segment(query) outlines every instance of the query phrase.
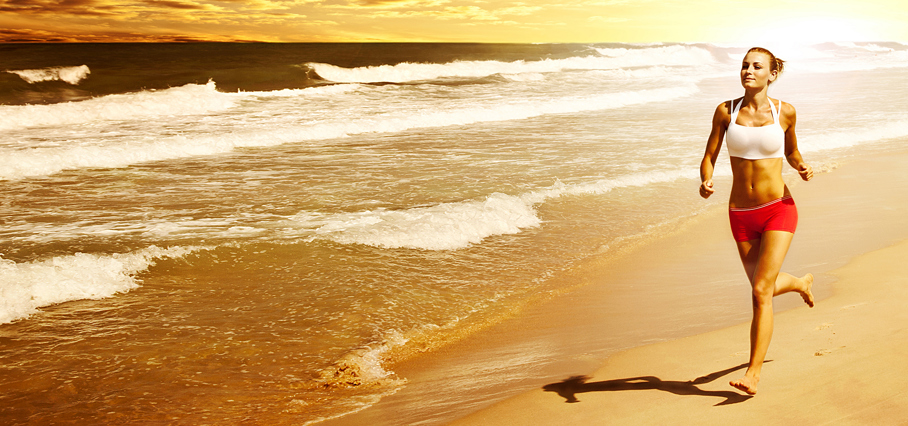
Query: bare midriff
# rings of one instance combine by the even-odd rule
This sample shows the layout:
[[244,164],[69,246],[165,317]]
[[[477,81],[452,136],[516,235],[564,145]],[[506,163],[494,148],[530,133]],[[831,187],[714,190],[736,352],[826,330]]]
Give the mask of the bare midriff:
[[733,180],[729,204],[729,208],[743,208],[757,206],[777,199],[790,194],[788,189],[783,180],[781,174],[784,161],[780,158],[750,160],[737,157],[730,157],[733,174]]

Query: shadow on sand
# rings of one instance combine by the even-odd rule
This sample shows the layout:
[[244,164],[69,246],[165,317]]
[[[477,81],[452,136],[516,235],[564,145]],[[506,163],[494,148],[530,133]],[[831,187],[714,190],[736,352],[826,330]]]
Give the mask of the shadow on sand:
[[745,395],[730,390],[726,391],[714,391],[702,390],[696,386],[711,382],[734,371],[745,368],[747,364],[737,366],[709,374],[690,381],[666,381],[653,376],[645,376],[622,379],[618,379],[594,382],[587,382],[589,376],[573,376],[561,382],[545,385],[543,389],[549,392],[554,392],[564,398],[568,404],[579,402],[575,394],[591,392],[624,391],[633,390],[660,390],[679,395],[693,395],[725,398],[715,406],[739,403],[751,399],[752,395]]

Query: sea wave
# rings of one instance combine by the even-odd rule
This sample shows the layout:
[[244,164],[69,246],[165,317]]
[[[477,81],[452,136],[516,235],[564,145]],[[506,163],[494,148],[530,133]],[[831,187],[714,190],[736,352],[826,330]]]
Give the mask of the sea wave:
[[885,117],[880,119],[878,124],[848,131],[829,132],[799,137],[799,150],[803,152],[811,152],[847,148],[875,142],[908,137],[908,116],[900,117]]
[[908,50],[898,50],[879,47],[878,49],[869,45],[861,46],[855,45],[851,48],[844,48],[840,46],[836,49],[830,50],[824,50],[819,54],[824,56],[807,57],[807,60],[796,61],[789,61],[786,65],[786,70],[791,70],[797,72],[822,73],[833,73],[898,68],[908,67]]
[[888,47],[884,47],[874,43],[868,43],[858,44],[854,42],[835,42],[834,44],[839,47],[849,49],[862,50],[874,53],[883,52],[891,52],[896,50]]
[[330,96],[342,94],[357,90],[362,85],[356,84],[329,84],[329,85],[309,87],[300,89],[285,89],[270,91],[251,91],[231,93],[227,93],[227,95],[240,98],[253,97],[263,98],[274,97],[288,97],[311,96]]
[[546,59],[538,61],[516,61],[512,62],[492,61],[457,61],[446,63],[413,63],[407,62],[398,64],[352,68],[345,68],[323,63],[306,63],[321,77],[329,81],[342,82],[372,83],[385,82],[398,83],[430,80],[453,77],[468,77],[475,78],[496,75],[512,75],[549,73],[570,70],[603,70],[634,67],[653,66],[671,66],[684,65],[699,66],[716,62],[709,51],[700,47],[676,45],[653,47],[638,49],[594,49],[600,54],[583,57],[575,57],[563,59]]
[[83,80],[87,78],[91,71],[87,65],[64,67],[53,67],[37,69],[17,70],[6,70],[7,73],[16,74],[25,81],[30,84],[48,81],[63,81],[72,85],[77,85]]
[[636,187],[693,176],[688,169],[679,170],[646,172],[615,179],[604,179],[586,183],[568,185],[558,182],[550,187],[517,195],[494,193],[481,200],[473,200],[398,210],[379,209],[350,213],[334,213],[302,212],[290,218],[304,229],[311,229],[315,238],[326,239],[343,244],[361,244],[385,248],[406,248],[430,250],[455,250],[479,243],[491,236],[519,233],[526,229],[538,227],[542,222],[536,211],[536,206],[548,200],[568,195],[592,195],[606,193],[618,188]]
[[387,248],[414,248],[432,250],[447,250],[456,249],[479,243],[485,238],[496,235],[519,233],[523,229],[539,226],[541,222],[532,205],[519,197],[496,193],[483,200],[439,204],[434,206],[397,210],[380,209],[353,213],[324,214],[305,212],[290,218],[304,228],[314,228],[315,236],[344,244],[362,244]]
[[[46,147],[23,150],[0,150],[0,178],[8,180],[47,175],[70,169],[97,167],[117,168],[144,162],[165,160],[230,152],[237,147],[260,147],[344,137],[355,134],[400,132],[404,130],[499,121],[518,120],[550,114],[571,113],[618,108],[630,105],[668,100],[690,95],[700,90],[693,83],[667,88],[557,98],[545,101],[503,102],[481,106],[465,107],[431,111],[405,111],[339,121],[317,122],[313,124],[276,126],[219,134],[165,136],[149,140],[132,141],[103,145]],[[223,102],[224,96],[215,92],[213,97]],[[203,87],[215,90],[212,85],[192,87],[193,91]]]
[[103,120],[132,120],[152,117],[190,115],[223,110],[230,108],[234,105],[234,99],[217,91],[213,80],[204,85],[192,84],[163,90],[111,95],[78,102],[70,102],[48,105],[22,105],[0,106],[0,130],[10,130],[40,126],[72,125]]
[[101,299],[139,287],[136,275],[153,265],[156,259],[175,258],[182,257],[198,249],[190,247],[176,247],[164,249],[152,246],[135,252],[106,255],[78,253],[66,256],[60,256],[45,260],[22,263],[0,258],[0,320],[0,324],[8,323],[35,314],[42,307],[69,301],[87,299]]

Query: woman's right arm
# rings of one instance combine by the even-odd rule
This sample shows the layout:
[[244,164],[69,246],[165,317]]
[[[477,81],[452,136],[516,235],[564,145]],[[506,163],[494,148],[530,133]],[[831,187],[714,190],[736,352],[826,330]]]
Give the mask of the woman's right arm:
[[699,190],[700,194],[703,198],[707,198],[714,193],[712,179],[714,168],[730,119],[728,101],[718,105],[715,111],[712,121],[712,128],[708,139],[704,156],[700,168],[701,184]]

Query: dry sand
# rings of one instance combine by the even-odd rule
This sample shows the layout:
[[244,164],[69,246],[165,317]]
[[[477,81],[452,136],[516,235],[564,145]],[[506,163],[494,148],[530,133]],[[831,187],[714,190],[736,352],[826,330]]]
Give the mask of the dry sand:
[[728,380],[742,375],[747,357],[747,349],[738,344],[748,332],[747,324],[668,342],[632,349],[609,358],[604,366],[586,378],[569,378],[510,399],[460,420],[457,425],[634,424],[853,424],[880,425],[908,423],[908,393],[906,389],[908,341],[908,283],[904,268],[908,255],[907,242],[863,255],[834,273],[841,279],[835,286],[835,295],[822,301],[814,309],[799,308],[777,315],[774,336],[758,394],[751,398],[729,387]]
[[[449,346],[394,367],[409,382],[406,388],[365,410],[323,424],[329,425],[434,424],[454,422],[459,425],[650,424],[836,424],[908,424],[908,395],[901,385],[906,373],[908,280],[902,270],[908,259],[908,180],[903,171],[908,152],[853,158],[810,182],[791,184],[802,220],[783,269],[796,275],[814,272],[817,307],[808,310],[796,293],[777,297],[775,331],[756,397],[747,397],[728,385],[728,380],[742,376],[748,355],[749,291],[728,229],[724,208],[714,209],[676,231],[614,261],[588,264],[571,278],[585,281],[586,285],[521,311],[513,318]],[[620,352],[629,343],[660,342]]]
[[[642,424],[834,424],[887,425],[908,424],[908,391],[904,385],[908,374],[908,277],[908,239],[890,246],[858,256],[834,272],[833,296],[820,300],[815,308],[799,307],[776,315],[775,330],[757,395],[752,398],[730,387],[727,381],[740,377],[747,365],[749,323],[676,340],[632,349],[609,357],[601,368],[590,374],[567,377],[499,403],[456,421],[455,425]],[[826,223],[812,223],[835,235],[841,227],[855,227],[857,237],[874,227],[902,238],[907,217],[894,212],[905,213],[908,196],[903,177],[897,176],[906,155],[858,160],[820,178],[820,188],[810,189],[807,183],[796,188],[811,195],[797,197],[803,211],[814,212]],[[881,205],[862,200],[858,210],[884,209],[885,221],[870,213],[865,220],[856,219],[854,202],[869,195],[887,201]],[[853,237],[839,243],[859,248],[882,242],[881,235],[869,235],[863,240]],[[816,247],[818,251],[825,252],[830,247]],[[794,249],[805,250],[803,243]]]

